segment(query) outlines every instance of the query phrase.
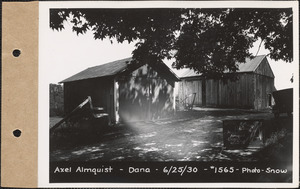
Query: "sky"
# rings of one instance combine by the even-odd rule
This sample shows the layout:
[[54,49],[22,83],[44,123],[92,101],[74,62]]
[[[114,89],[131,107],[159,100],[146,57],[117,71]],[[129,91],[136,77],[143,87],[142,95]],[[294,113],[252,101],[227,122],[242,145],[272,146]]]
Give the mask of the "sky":
[[[91,31],[87,31],[87,33],[78,35],[74,32],[72,32],[71,25],[65,21],[65,29],[59,31],[53,30],[48,27],[46,31],[42,31],[47,38],[43,40],[42,47],[46,53],[43,53],[43,57],[42,60],[51,74],[48,75],[48,83],[57,83],[89,67],[100,65],[106,63],[124,58],[130,57],[132,52],[135,48],[133,43],[128,44],[127,42],[121,43],[117,43],[115,40],[112,44],[109,40],[95,40]],[[275,76],[275,86],[277,90],[293,87],[294,83],[289,82],[295,70],[295,63],[287,63],[283,61],[274,61],[268,57],[268,60]],[[250,51],[255,55],[258,49],[260,41],[257,41],[254,46]],[[269,54],[268,50],[264,49],[262,45],[258,55]],[[184,70],[171,69],[179,76]],[[171,62],[165,62],[170,68],[171,66]]]

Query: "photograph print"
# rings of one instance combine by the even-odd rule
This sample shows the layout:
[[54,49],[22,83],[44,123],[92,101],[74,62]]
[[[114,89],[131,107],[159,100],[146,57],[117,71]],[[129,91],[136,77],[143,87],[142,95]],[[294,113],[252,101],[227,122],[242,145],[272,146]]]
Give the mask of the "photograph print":
[[293,32],[295,28],[293,8],[167,8],[50,8],[47,33],[49,37],[43,45],[47,44],[49,53],[43,59],[49,67],[48,85],[49,93],[49,183],[171,183],[175,182],[188,183],[245,183],[249,182],[266,183],[293,183],[294,93],[298,78],[294,50],[294,37]]

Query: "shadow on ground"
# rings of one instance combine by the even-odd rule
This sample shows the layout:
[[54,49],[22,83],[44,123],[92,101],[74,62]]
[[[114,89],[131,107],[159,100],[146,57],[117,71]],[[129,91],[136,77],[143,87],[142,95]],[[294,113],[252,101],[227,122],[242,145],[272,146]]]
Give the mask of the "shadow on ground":
[[[123,124],[109,128],[100,134],[95,134],[91,133],[87,134],[79,133],[67,134],[64,136],[54,136],[50,137],[50,161],[261,161],[291,158],[292,140],[292,119],[287,117],[282,117],[275,120],[270,112],[260,112],[236,110],[230,110],[208,111],[199,110],[197,111],[187,111],[179,112],[172,118],[147,122],[135,122]],[[243,149],[230,150],[223,147],[223,132],[222,121],[233,119],[262,119],[267,120],[266,139],[264,144],[255,144],[255,142],[247,148]]]

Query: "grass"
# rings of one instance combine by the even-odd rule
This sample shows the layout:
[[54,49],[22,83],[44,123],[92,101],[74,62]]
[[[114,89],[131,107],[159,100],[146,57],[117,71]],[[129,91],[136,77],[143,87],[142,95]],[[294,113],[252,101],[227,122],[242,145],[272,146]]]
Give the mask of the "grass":
[[281,139],[287,136],[287,130],[284,128],[279,131],[277,131],[271,134],[271,136],[266,140],[265,145],[265,146],[269,146],[270,145],[275,144]]
[[270,137],[266,140],[265,145],[265,147],[252,156],[262,161],[283,162],[291,162],[293,156],[292,149],[293,146],[292,141],[292,133],[288,132],[286,132],[288,131],[284,128],[280,130],[272,133]]

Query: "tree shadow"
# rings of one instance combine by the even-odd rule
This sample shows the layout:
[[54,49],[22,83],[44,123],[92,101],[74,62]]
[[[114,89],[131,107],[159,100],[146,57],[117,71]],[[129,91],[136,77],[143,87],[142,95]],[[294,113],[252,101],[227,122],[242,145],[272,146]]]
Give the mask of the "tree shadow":
[[161,118],[167,116],[173,112],[173,91],[174,81],[173,83],[162,77],[152,67],[148,65],[144,65],[130,74],[125,74],[118,78],[119,88],[119,113],[121,121],[128,122],[133,121],[148,120],[152,120]]

